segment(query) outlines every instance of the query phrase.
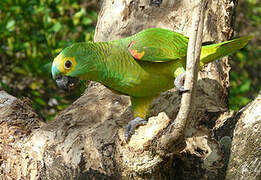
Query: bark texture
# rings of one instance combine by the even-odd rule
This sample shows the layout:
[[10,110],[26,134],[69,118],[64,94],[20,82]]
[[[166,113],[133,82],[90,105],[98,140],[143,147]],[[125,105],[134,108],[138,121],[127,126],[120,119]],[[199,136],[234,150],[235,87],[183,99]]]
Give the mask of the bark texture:
[[[260,161],[261,95],[238,113],[227,113],[228,77],[229,67],[227,63],[228,58],[209,64],[199,74],[195,111],[185,132],[185,140],[174,147],[169,149],[163,154],[158,153],[157,141],[164,133],[176,116],[179,110],[181,96],[173,89],[163,93],[152,102],[150,111],[151,117],[147,125],[138,128],[128,144],[125,143],[123,134],[124,128],[128,121],[132,119],[132,113],[128,97],[114,94],[108,89],[97,83],[90,83],[83,96],[66,109],[58,114],[52,122],[45,124],[33,110],[28,99],[17,99],[0,90],[0,166],[1,178],[12,179],[120,179],[153,179],[248,179],[260,178]],[[180,32],[189,36],[191,25],[191,12],[194,8],[192,1],[186,0],[127,0],[123,1],[107,0],[103,2],[96,30],[95,41],[103,41],[127,36],[149,27],[159,27],[171,29]],[[205,14],[203,41],[223,41],[232,36],[234,8],[237,1],[225,0],[214,0],[209,2]]]

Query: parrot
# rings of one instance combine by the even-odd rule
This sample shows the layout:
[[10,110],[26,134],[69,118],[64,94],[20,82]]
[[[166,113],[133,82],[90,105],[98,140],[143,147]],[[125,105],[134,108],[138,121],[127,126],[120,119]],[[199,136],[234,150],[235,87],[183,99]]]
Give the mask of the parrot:
[[[99,82],[116,94],[120,94],[130,96],[131,104],[134,116],[134,119],[129,122],[125,129],[124,135],[127,143],[135,131],[136,128],[141,125],[146,125],[149,108],[152,101],[163,92],[176,87],[179,92],[187,92],[184,88],[184,84],[186,65],[186,58],[189,38],[183,34],[166,29],[158,28],[149,28],[128,37],[116,40],[100,42],[77,42],[68,47],[64,48],[53,60],[51,70],[53,78],[59,87],[65,90],[72,89],[79,80],[89,80]],[[214,44],[202,44],[202,48],[200,56],[200,69],[206,64],[233,53],[247,45],[248,41],[252,39],[252,35]]]

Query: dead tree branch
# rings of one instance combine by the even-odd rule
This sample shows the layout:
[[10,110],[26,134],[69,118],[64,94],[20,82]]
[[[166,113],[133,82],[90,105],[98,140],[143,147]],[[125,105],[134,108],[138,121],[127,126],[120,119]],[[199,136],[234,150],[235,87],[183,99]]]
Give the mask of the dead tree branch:
[[186,93],[183,93],[181,103],[180,109],[176,119],[175,120],[168,130],[168,132],[161,137],[158,145],[160,150],[164,149],[167,150],[174,144],[178,144],[184,140],[184,134],[186,126],[194,111],[195,107],[194,99],[195,99],[196,88],[198,76],[200,57],[202,40],[202,36],[204,19],[204,11],[206,7],[206,1],[200,1],[194,10],[193,14],[192,29],[191,36],[189,40],[188,47],[187,55],[186,70],[186,75],[184,87],[186,90],[190,90]]

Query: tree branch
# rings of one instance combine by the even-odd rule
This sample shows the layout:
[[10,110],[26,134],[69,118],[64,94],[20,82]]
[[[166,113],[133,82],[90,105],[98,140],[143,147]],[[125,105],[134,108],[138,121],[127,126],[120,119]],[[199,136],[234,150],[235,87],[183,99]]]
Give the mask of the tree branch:
[[181,106],[178,114],[173,124],[171,125],[166,134],[161,137],[159,142],[157,146],[158,146],[160,150],[164,149],[164,151],[169,149],[171,147],[176,144],[177,145],[183,142],[184,134],[185,129],[192,114],[195,108],[194,105],[195,105],[194,100],[198,75],[200,58],[201,49],[202,37],[204,18],[204,10],[207,4],[204,0],[199,2],[199,3],[194,10],[193,22],[192,27],[192,35],[189,40],[188,47],[186,67],[186,75],[184,87],[190,91],[182,95]]
[[[1,108],[1,104],[8,102],[6,98],[0,98],[0,119],[3,120],[0,127],[0,155],[0,169],[2,173],[0,178],[19,179],[126,179],[209,179],[224,179],[229,169],[221,169],[223,159],[220,144],[224,146],[229,158],[230,154],[229,137],[233,140],[237,138],[236,143],[232,142],[232,157],[240,157],[245,153],[240,162],[234,158],[238,162],[231,161],[230,168],[233,173],[229,173],[228,177],[242,177],[242,171],[234,168],[240,166],[245,170],[255,170],[259,167],[258,150],[259,145],[256,140],[259,136],[256,115],[257,109],[260,109],[260,100],[254,101],[253,106],[248,106],[243,111],[248,110],[242,118],[246,117],[240,125],[237,118],[231,121],[232,115],[226,120],[228,113],[216,120],[225,105],[227,94],[224,94],[224,79],[219,78],[220,74],[228,74],[228,67],[222,66],[225,71],[219,74],[215,66],[205,72],[206,77],[197,82],[204,87],[199,89],[200,93],[196,98],[195,112],[189,109],[184,112],[184,105],[192,106],[193,102],[183,100],[180,114],[168,132],[172,139],[173,144],[169,143],[165,146],[159,143],[162,139],[161,135],[167,137],[165,133],[170,125],[169,117],[176,116],[180,102],[180,96],[172,90],[162,93],[160,97],[156,98],[150,107],[152,115],[158,114],[158,117],[149,118],[148,124],[137,129],[128,144],[125,143],[123,129],[132,117],[130,102],[128,97],[114,94],[104,86],[91,84],[87,89],[85,94],[57,116],[54,121],[42,125],[39,117],[24,100],[15,101],[11,104]],[[177,1],[162,1],[159,7],[151,6],[149,1],[132,1],[126,2],[106,0],[100,13],[95,34],[96,41],[104,41],[124,37],[150,27],[161,27],[188,34],[191,24],[192,16],[197,17],[192,13],[194,9],[191,0]],[[211,41],[224,39],[232,30],[231,25],[231,20],[234,10],[230,5],[229,0],[219,3],[215,1],[209,1],[206,16],[204,38]],[[186,148],[177,155],[171,156],[158,154],[159,150],[154,146],[159,144],[166,153],[167,148],[183,139],[184,129],[185,135]],[[188,118],[184,118],[182,112],[193,113],[193,121],[188,122]],[[245,151],[237,151],[239,147],[243,150],[242,142],[244,142]],[[234,131],[235,124],[239,127],[235,135]],[[219,131],[215,136],[213,140],[214,131]],[[191,89],[192,96],[195,90]],[[35,125],[31,122],[40,122]],[[187,79],[186,83],[191,85]],[[189,123],[189,128],[185,127]]]

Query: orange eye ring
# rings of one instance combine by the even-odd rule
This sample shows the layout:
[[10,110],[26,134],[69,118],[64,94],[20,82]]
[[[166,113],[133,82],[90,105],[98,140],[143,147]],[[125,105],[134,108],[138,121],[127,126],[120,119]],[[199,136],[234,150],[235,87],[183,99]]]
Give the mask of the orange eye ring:
[[64,68],[66,69],[70,69],[72,66],[72,61],[70,60],[66,60],[64,64]]

